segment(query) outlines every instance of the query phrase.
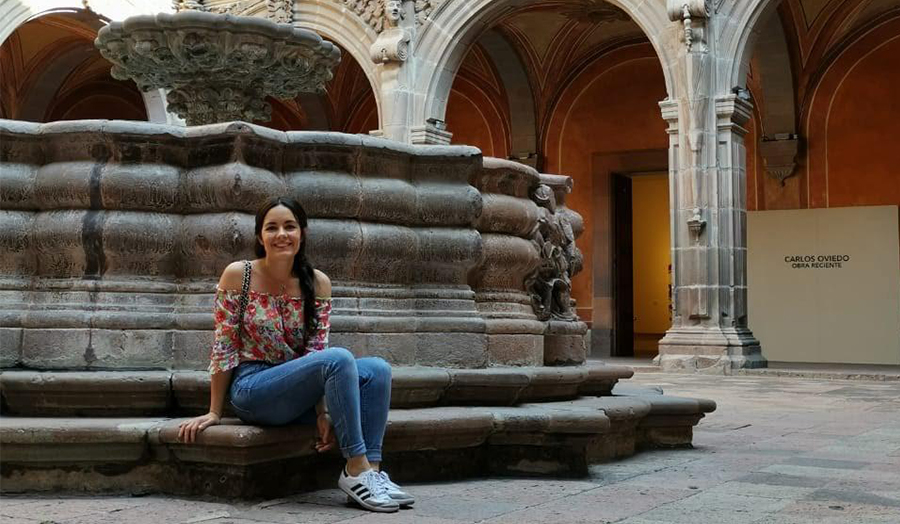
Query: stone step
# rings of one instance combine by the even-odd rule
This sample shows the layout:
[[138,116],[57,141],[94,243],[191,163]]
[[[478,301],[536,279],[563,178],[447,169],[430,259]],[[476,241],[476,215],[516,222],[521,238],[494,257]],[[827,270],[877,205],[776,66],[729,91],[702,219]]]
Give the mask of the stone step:
[[[0,418],[2,492],[8,493],[28,491],[145,492],[251,498],[276,496],[333,486],[342,462],[338,452],[317,454],[313,448],[315,433],[313,426],[260,427],[245,425],[236,419],[225,419],[225,424],[208,428],[193,445],[177,441],[178,419],[161,417],[135,418],[44,418],[7,416]],[[584,397],[566,401],[521,404],[515,407],[453,406],[391,410],[385,441],[385,463],[395,478],[402,481],[428,481],[491,474],[574,476],[585,474],[589,464],[621,458],[648,447],[690,446],[693,426],[716,406],[713,401],[663,396],[659,391],[629,388],[620,396]]]
[[[9,370],[0,373],[0,396],[4,413],[20,416],[126,416],[187,415],[205,413],[209,405],[209,375],[203,371],[40,371]],[[459,369],[416,367],[394,367],[392,384],[392,408],[400,409],[444,405],[508,405],[575,398],[579,395],[608,395],[618,380],[631,377],[633,373],[629,367],[595,364],[567,367],[517,367],[474,369]]]

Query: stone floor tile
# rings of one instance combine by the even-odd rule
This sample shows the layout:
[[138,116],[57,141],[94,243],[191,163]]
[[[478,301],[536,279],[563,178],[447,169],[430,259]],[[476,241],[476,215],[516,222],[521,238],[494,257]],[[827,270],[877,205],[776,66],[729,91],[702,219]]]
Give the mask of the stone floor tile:
[[414,510],[402,510],[396,513],[384,514],[364,512],[364,514],[352,519],[341,521],[341,524],[472,524],[477,521],[467,520],[460,520],[426,516],[421,515]]
[[432,517],[449,520],[457,520],[473,522],[477,522],[515,511],[525,506],[520,502],[508,502],[497,500],[492,500],[487,497],[468,497],[460,495],[447,495],[449,496],[418,497],[414,509],[417,516]]
[[751,523],[768,515],[777,512],[793,502],[788,500],[732,494],[704,492],[680,501],[658,507],[640,515],[644,519],[668,521],[677,524],[716,523]]
[[828,489],[850,491],[862,491],[893,494],[895,495],[900,494],[900,482],[889,482],[874,480],[838,479],[835,479],[822,486]]
[[39,498],[26,503],[7,506],[3,504],[0,514],[9,517],[17,517],[33,519],[40,521],[57,521],[93,515],[102,515],[112,512],[117,512],[146,505],[150,502],[141,498],[77,497],[66,497],[64,498]]
[[668,521],[651,520],[638,517],[633,517],[618,521],[617,520],[616,524],[674,524]]
[[251,520],[229,516],[206,519],[198,521],[189,521],[181,524],[273,524],[273,522],[261,520]]
[[326,505],[292,502],[284,502],[272,505],[258,505],[246,510],[233,512],[234,517],[250,520],[255,520],[279,524],[303,524],[307,523],[324,524],[331,524],[358,517],[363,510],[353,507],[346,503],[345,495],[343,501],[338,505]]
[[868,462],[852,460],[844,460],[826,459],[803,457],[795,457],[782,462],[785,464],[792,465],[839,469],[852,469],[856,470],[865,468],[872,464]]
[[484,524],[518,524],[536,522],[565,524],[611,522],[638,515],[652,508],[688,497],[697,493],[693,490],[687,490],[646,487],[617,484],[597,488],[580,494],[544,503],[535,500],[535,505],[488,520]]
[[895,524],[900,521],[900,508],[851,503],[833,501],[798,501],[784,508],[780,513],[786,516],[796,515],[819,520],[826,519],[839,519],[843,523],[856,523],[867,519],[874,522]]
[[828,485],[832,480],[823,478],[804,476],[789,475],[777,473],[753,472],[746,476],[736,479],[743,483],[768,485],[782,487],[820,488]]
[[731,469],[721,464],[710,461],[698,462],[671,467],[664,470],[637,476],[624,480],[620,484],[647,487],[655,487],[664,486],[670,489],[686,489],[703,490],[722,483],[734,480],[747,474],[749,470],[743,469]]
[[42,522],[39,520],[31,519],[29,518],[8,516],[0,514],[0,524],[39,524]]
[[844,469],[828,468],[809,466],[799,466],[787,464],[774,464],[761,469],[760,471],[766,473],[777,473],[786,475],[810,477],[824,479],[850,478],[850,476],[853,471]]
[[205,524],[204,520],[208,520],[232,514],[238,511],[243,507],[223,503],[160,497],[147,498],[148,503],[143,505],[114,511],[98,512],[73,518],[61,520],[59,524],[185,524],[192,520],[191,524]]
[[812,491],[803,500],[820,501],[833,501],[846,502],[856,504],[864,504],[876,506],[880,506],[900,508],[900,493],[895,493],[894,496],[886,496],[861,490],[840,490],[824,488]]
[[775,485],[763,483],[754,483],[738,481],[731,481],[716,486],[705,491],[705,493],[720,493],[728,495],[734,494],[758,497],[793,500],[801,499],[816,491],[816,488],[795,486]]

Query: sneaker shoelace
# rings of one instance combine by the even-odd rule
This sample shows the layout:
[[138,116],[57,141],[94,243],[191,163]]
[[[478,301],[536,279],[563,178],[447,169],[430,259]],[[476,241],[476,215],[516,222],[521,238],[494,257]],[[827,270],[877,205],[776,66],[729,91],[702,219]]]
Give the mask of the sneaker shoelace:
[[378,472],[378,476],[381,482],[387,490],[394,489],[400,489],[397,485],[391,481],[387,473],[383,471]]
[[384,497],[389,498],[388,491],[388,487],[385,485],[384,480],[381,475],[373,470],[371,470],[364,475],[363,481],[366,486],[373,495],[378,498]]

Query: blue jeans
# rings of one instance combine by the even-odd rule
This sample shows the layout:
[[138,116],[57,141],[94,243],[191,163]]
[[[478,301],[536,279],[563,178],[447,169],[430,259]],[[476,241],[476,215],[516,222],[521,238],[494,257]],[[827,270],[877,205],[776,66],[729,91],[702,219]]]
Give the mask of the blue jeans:
[[254,425],[283,425],[291,423],[315,423],[316,415],[315,406],[324,395],[336,436],[344,458],[365,454],[369,461],[381,462],[382,444],[387,422],[391,389],[391,366],[382,359],[375,357],[357,359],[346,349],[333,347],[276,365],[260,362],[247,362],[240,364],[233,374],[230,390],[231,405],[241,420]]

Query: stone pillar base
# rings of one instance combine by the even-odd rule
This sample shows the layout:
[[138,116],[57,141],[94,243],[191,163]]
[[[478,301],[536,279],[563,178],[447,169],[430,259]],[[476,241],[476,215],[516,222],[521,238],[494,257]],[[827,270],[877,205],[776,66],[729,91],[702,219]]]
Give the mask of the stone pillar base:
[[665,372],[694,372],[724,374],[731,374],[733,369],[767,367],[767,360],[762,356],[760,345],[749,330],[744,329],[690,328],[672,328],[659,343],[659,355],[656,361]]
[[586,352],[584,338],[588,328],[585,323],[578,321],[548,321],[544,339],[544,365],[550,366],[571,365],[580,365],[586,361]]

